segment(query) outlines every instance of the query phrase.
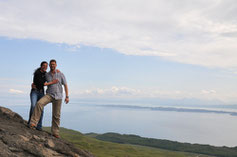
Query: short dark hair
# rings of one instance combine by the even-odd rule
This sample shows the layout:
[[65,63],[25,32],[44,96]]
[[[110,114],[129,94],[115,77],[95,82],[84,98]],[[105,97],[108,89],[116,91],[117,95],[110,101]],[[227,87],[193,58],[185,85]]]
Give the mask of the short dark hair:
[[52,61],[53,62],[57,63],[55,59],[51,59],[50,61],[50,65]]

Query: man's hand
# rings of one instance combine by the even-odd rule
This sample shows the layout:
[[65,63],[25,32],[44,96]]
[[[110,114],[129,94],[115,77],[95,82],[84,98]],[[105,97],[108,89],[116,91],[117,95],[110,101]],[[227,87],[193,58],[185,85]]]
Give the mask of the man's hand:
[[69,102],[69,97],[66,97],[65,99],[65,103],[68,104]]
[[55,84],[59,82],[59,80],[58,79],[54,79],[52,82],[52,84]]
[[47,83],[46,81],[44,84],[44,86],[47,86],[58,83],[59,81],[60,80],[56,79],[52,81]]
[[36,89],[36,86],[33,82],[31,85],[32,89]]

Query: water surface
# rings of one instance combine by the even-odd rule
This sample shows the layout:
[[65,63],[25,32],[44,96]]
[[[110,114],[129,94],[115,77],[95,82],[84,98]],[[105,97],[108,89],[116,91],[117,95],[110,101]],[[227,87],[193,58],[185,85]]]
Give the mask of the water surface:
[[[208,144],[218,146],[237,146],[237,116],[232,116],[228,114],[207,113],[193,112],[184,112],[164,111],[134,108],[112,107],[108,107],[99,105],[89,104],[84,105],[79,103],[72,104],[63,104],[61,118],[61,126],[79,131],[83,133],[95,132],[98,133],[115,132],[125,134],[135,134],[140,136],[160,139],[164,139],[181,142]],[[22,115],[23,119],[28,119],[29,106],[5,106]],[[43,122],[44,126],[51,126],[51,104],[48,104],[45,108],[45,114]]]

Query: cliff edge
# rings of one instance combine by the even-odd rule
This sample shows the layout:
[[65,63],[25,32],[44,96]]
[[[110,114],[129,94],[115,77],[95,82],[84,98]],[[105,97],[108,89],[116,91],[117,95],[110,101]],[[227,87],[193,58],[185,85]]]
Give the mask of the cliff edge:
[[90,153],[85,151],[77,148],[72,144],[64,140],[55,138],[49,133],[45,131],[32,130],[27,127],[27,122],[18,114],[14,112],[9,109],[0,106],[0,156],[3,157],[42,157],[49,157],[53,156],[60,157],[95,157]]

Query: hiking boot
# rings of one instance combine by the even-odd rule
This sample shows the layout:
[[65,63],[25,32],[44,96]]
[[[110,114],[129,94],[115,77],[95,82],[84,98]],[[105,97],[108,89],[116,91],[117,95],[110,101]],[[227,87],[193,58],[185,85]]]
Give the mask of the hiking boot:
[[36,127],[36,130],[41,131],[43,131],[43,129],[38,127]]
[[56,138],[60,138],[60,136],[58,135],[53,134],[54,137]]
[[31,129],[36,129],[36,125],[34,124],[30,124],[27,126]]

